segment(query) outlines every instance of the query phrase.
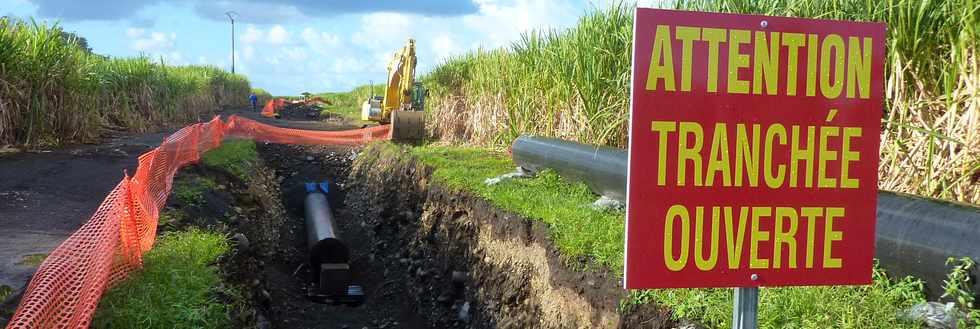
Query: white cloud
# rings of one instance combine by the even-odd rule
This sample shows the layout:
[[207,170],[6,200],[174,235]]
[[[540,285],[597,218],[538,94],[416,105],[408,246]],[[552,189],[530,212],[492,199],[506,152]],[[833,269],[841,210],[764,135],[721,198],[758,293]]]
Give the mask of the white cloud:
[[431,47],[433,52],[436,56],[436,59],[440,62],[453,55],[461,51],[455,42],[452,37],[447,34],[441,34],[432,39]]
[[264,30],[252,24],[248,24],[239,39],[241,41],[246,45],[253,44],[282,45],[290,43],[290,34],[286,28],[281,25],[275,25],[267,30]]
[[483,35],[480,44],[487,47],[498,47],[507,45],[519,38],[521,33],[532,30],[538,30],[553,29],[568,26],[575,22],[579,10],[560,1],[544,0],[517,0],[505,5],[496,0],[476,0],[479,10],[478,14],[463,16],[463,25]]
[[245,32],[238,38],[243,42],[247,44],[255,43],[263,40],[263,32],[254,25],[249,23],[246,27]]
[[321,54],[333,51],[338,51],[342,43],[341,38],[337,35],[326,32],[320,32],[311,27],[307,27],[302,31],[301,35],[307,47],[308,47],[315,52]]
[[286,47],[282,49],[285,58],[291,61],[296,62],[300,62],[308,59],[309,57],[304,47]]
[[283,44],[289,42],[289,34],[283,26],[279,25],[274,25],[269,31],[267,35],[266,41],[271,44]]
[[351,39],[353,44],[375,50],[380,49],[395,49],[402,46],[406,39],[411,36],[412,29],[421,30],[421,23],[426,21],[420,17],[415,17],[406,14],[392,13],[372,13],[361,16],[361,24],[360,29],[352,34]]
[[165,62],[169,65],[185,65],[189,63],[184,59],[184,57],[182,53],[178,51],[172,51],[174,52],[169,52],[162,55],[161,56]]
[[253,59],[255,52],[255,47],[252,45],[245,45],[247,46],[243,47],[243,52],[242,57],[244,61],[250,61]]
[[126,33],[127,37],[132,38],[137,38],[142,37],[145,33],[145,29],[139,28],[127,28]]
[[176,41],[176,33],[152,32],[147,35],[142,29],[127,29],[126,34],[132,41],[130,45],[130,48],[138,51],[152,53],[163,52],[174,48]]

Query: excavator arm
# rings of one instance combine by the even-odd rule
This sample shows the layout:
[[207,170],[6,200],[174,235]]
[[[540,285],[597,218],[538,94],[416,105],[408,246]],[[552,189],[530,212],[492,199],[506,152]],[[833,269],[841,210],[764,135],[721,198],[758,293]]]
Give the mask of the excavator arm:
[[387,80],[383,97],[375,96],[365,102],[362,111],[362,119],[387,123],[390,119],[392,112],[402,110],[421,111],[422,97],[424,97],[424,88],[415,82],[415,70],[417,62],[414,39],[409,39],[404,47],[395,53],[387,68]]
[[406,45],[399,51],[395,53],[394,58],[388,63],[388,78],[385,95],[382,105],[383,110],[381,114],[382,119],[390,117],[392,111],[409,109],[411,105],[415,69],[417,61],[415,53],[415,44],[413,39],[409,39]]
[[426,93],[421,84],[415,82],[415,70],[417,62],[414,39],[409,39],[404,47],[395,53],[387,68],[387,81],[383,97],[372,96],[362,104],[362,119],[383,123],[392,123],[393,139],[420,139],[424,133],[424,117],[422,112]]

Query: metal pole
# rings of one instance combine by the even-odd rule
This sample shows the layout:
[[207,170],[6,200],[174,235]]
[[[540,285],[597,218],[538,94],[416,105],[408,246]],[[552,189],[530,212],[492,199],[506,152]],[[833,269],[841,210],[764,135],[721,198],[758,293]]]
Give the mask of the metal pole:
[[231,68],[231,73],[234,74],[235,72],[235,23],[233,15],[237,15],[237,13],[233,11],[229,11],[225,13],[229,18],[231,22],[231,27],[232,31],[231,38],[232,49]]
[[234,74],[235,72],[235,31],[234,22],[233,18],[231,22],[232,32],[232,57],[231,62],[232,64],[231,69],[231,73]]
[[758,300],[759,288],[755,287],[740,287],[734,289],[734,299],[733,312],[732,329],[757,329]]

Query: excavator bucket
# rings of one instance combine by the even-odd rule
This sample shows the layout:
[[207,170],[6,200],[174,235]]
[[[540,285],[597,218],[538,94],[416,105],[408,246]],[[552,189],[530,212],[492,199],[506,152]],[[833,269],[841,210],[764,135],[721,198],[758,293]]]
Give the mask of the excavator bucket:
[[417,141],[423,139],[425,134],[424,125],[424,113],[420,111],[412,111],[398,110],[391,113],[391,128],[392,140],[399,141]]

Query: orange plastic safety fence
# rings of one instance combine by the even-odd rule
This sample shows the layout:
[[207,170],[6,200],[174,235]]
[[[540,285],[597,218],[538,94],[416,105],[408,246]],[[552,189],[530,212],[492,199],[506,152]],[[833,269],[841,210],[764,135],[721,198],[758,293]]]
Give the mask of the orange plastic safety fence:
[[267,117],[274,117],[276,112],[277,112],[286,104],[286,100],[282,98],[277,98],[279,99],[269,100],[263,108],[260,115]]
[[224,138],[244,138],[276,143],[307,144],[358,145],[389,138],[391,129],[388,125],[348,131],[310,131],[275,127],[232,115],[226,123],[216,117],[209,122],[188,126],[167,137],[160,146],[140,156],[138,168],[133,176],[124,175],[122,180],[109,194],[90,219],[52,252],[42,263],[30,282],[19,306],[7,328],[87,328],[101,297],[106,289],[126,278],[129,273],[142,267],[142,254],[151,249],[155,241],[159,212],[171,190],[174,176],[180,167],[198,161],[203,153],[219,146]]

